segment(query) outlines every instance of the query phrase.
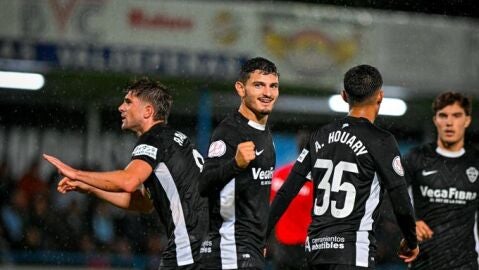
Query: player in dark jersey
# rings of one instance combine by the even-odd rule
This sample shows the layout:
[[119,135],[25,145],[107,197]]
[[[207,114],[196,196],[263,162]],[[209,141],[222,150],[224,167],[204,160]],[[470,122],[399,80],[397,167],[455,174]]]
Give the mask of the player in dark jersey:
[[132,160],[125,169],[107,172],[87,172],[74,169],[52,156],[44,155],[47,160],[55,166],[64,177],[58,185],[58,190],[63,193],[75,190],[90,193],[121,208],[146,212],[151,212],[155,207],[166,230],[169,243],[162,255],[159,269],[199,269],[199,252],[207,227],[207,201],[199,196],[198,187],[198,179],[203,164],[203,160],[199,152],[195,149],[186,135],[168,126],[167,121],[172,102],[172,98],[168,89],[159,83],[145,78],[138,81],[127,87],[125,99],[119,108],[122,120],[122,129],[134,131],[140,137],[132,153]]
[[388,132],[374,125],[383,96],[381,75],[376,68],[366,65],[360,65],[351,69],[345,74],[342,95],[343,99],[350,104],[348,117],[333,122],[312,133],[308,144],[299,156],[286,182],[278,192],[272,204],[269,223],[268,232],[272,229],[304,182],[309,178],[313,180],[314,191],[313,196],[312,222],[309,228],[305,248],[311,269],[374,269],[376,248],[374,232],[379,213],[379,207],[386,189],[390,195],[391,202],[399,225],[405,238],[400,245],[400,256],[406,263],[414,260],[418,253],[414,216],[411,203],[407,191],[399,150],[394,136]]
[[448,92],[438,95],[432,105],[434,114],[433,121],[437,131],[437,141],[413,148],[405,159],[405,166],[406,176],[411,188],[416,215],[416,230],[420,245],[421,253],[416,261],[412,263],[412,269],[478,269],[477,253],[475,247],[477,242],[475,216],[479,206],[479,183],[478,179],[479,171],[479,152],[471,146],[465,144],[465,132],[471,121],[471,101],[460,93]]
[[269,198],[272,175],[275,167],[275,151],[270,130],[267,121],[268,117],[279,94],[279,74],[275,65],[267,59],[257,57],[249,60],[242,66],[239,78],[235,85],[236,90],[241,99],[241,104],[238,111],[227,117],[218,125],[212,136],[208,154],[200,180],[200,191],[202,196],[207,196],[209,201],[210,219],[208,238],[202,245],[202,269],[264,269],[265,232],[269,208]]

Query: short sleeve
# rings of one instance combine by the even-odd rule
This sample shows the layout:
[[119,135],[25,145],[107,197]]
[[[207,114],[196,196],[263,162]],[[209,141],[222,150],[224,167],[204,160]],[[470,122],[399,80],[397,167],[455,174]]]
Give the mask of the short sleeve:
[[147,136],[142,136],[138,139],[137,143],[132,152],[132,160],[138,159],[142,160],[146,162],[153,168],[155,168],[161,160],[161,150],[159,142],[160,140],[156,138],[150,134],[145,135]]

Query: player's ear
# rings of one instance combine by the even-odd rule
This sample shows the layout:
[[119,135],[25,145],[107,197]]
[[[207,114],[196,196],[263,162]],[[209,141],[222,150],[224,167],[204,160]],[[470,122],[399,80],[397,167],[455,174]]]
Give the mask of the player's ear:
[[469,127],[469,126],[471,122],[471,116],[470,115],[466,115],[465,124],[465,128]]
[[235,88],[239,96],[242,98],[245,96],[245,87],[243,83],[239,81],[236,81],[235,86]]
[[144,107],[143,117],[146,119],[147,118],[153,117],[155,112],[153,106],[151,104],[147,103]]
[[347,103],[349,103],[348,100],[348,96],[346,91],[344,90],[341,91],[341,96],[343,100]]
[[384,92],[381,88],[378,92],[377,98],[376,101],[378,105],[381,104],[382,101],[384,97]]

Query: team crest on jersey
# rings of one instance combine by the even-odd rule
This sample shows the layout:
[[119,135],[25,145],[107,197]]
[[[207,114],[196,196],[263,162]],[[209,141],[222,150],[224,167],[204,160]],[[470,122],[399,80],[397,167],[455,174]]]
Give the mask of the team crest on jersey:
[[466,174],[470,182],[473,183],[476,181],[479,174],[479,171],[474,167],[470,167],[466,170]]
[[402,166],[400,157],[398,156],[397,156],[393,159],[392,164],[392,166],[394,170],[398,175],[403,176],[404,176],[404,170]]
[[224,155],[226,151],[226,144],[221,140],[217,140],[219,141],[212,142],[209,148],[208,155],[208,157],[212,158],[213,157],[220,157]]

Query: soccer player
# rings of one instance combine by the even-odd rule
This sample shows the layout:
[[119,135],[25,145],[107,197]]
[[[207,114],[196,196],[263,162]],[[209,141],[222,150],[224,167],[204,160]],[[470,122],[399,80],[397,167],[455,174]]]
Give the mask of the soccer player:
[[279,94],[279,74],[274,63],[266,59],[258,57],[248,60],[243,64],[235,87],[241,101],[238,111],[226,117],[213,132],[207,158],[205,160],[204,169],[201,175],[200,186],[201,195],[208,197],[210,214],[208,239],[202,244],[202,269],[264,269],[264,258],[265,236],[269,206],[270,185],[275,165],[275,151],[271,134],[267,121]]
[[167,125],[167,121],[172,102],[172,97],[167,88],[158,82],[144,78],[132,84],[126,88],[126,95],[123,102],[119,108],[121,115],[123,130],[130,130],[140,136],[132,153],[132,160],[123,170],[104,172],[90,172],[77,170],[69,166],[52,156],[44,155],[45,159],[55,166],[64,177],[58,184],[58,190],[63,193],[74,190],[88,193],[109,202],[117,207],[144,212],[151,212],[155,207],[166,230],[168,239],[168,245],[162,254],[159,269],[199,269],[199,250],[207,228],[207,211],[206,200],[201,198],[197,189],[199,176],[203,163],[203,158],[193,146],[187,136]]
[[305,249],[311,269],[374,269],[376,248],[374,232],[379,213],[379,208],[385,189],[389,193],[396,218],[404,236],[400,246],[400,256],[406,263],[414,260],[419,251],[416,238],[414,214],[406,186],[400,155],[394,135],[372,124],[377,116],[383,96],[381,75],[377,69],[368,65],[359,65],[348,70],[344,77],[344,89],[341,94],[343,98],[349,105],[349,114],[344,118],[326,125],[312,133],[308,144],[299,156],[286,182],[278,192],[272,204],[268,229],[270,231],[308,177],[312,179],[314,188],[313,199],[312,222],[308,230],[308,237],[305,244]]
[[437,96],[432,105],[434,115],[433,122],[437,131],[437,138],[435,142],[429,143],[413,148],[405,159],[406,178],[411,188],[416,215],[416,230],[420,245],[421,253],[412,265],[412,269],[478,269],[475,234],[477,227],[475,223],[475,218],[479,205],[479,183],[478,179],[479,171],[479,152],[470,145],[465,145],[465,132],[471,121],[471,101],[460,93],[446,92]]

